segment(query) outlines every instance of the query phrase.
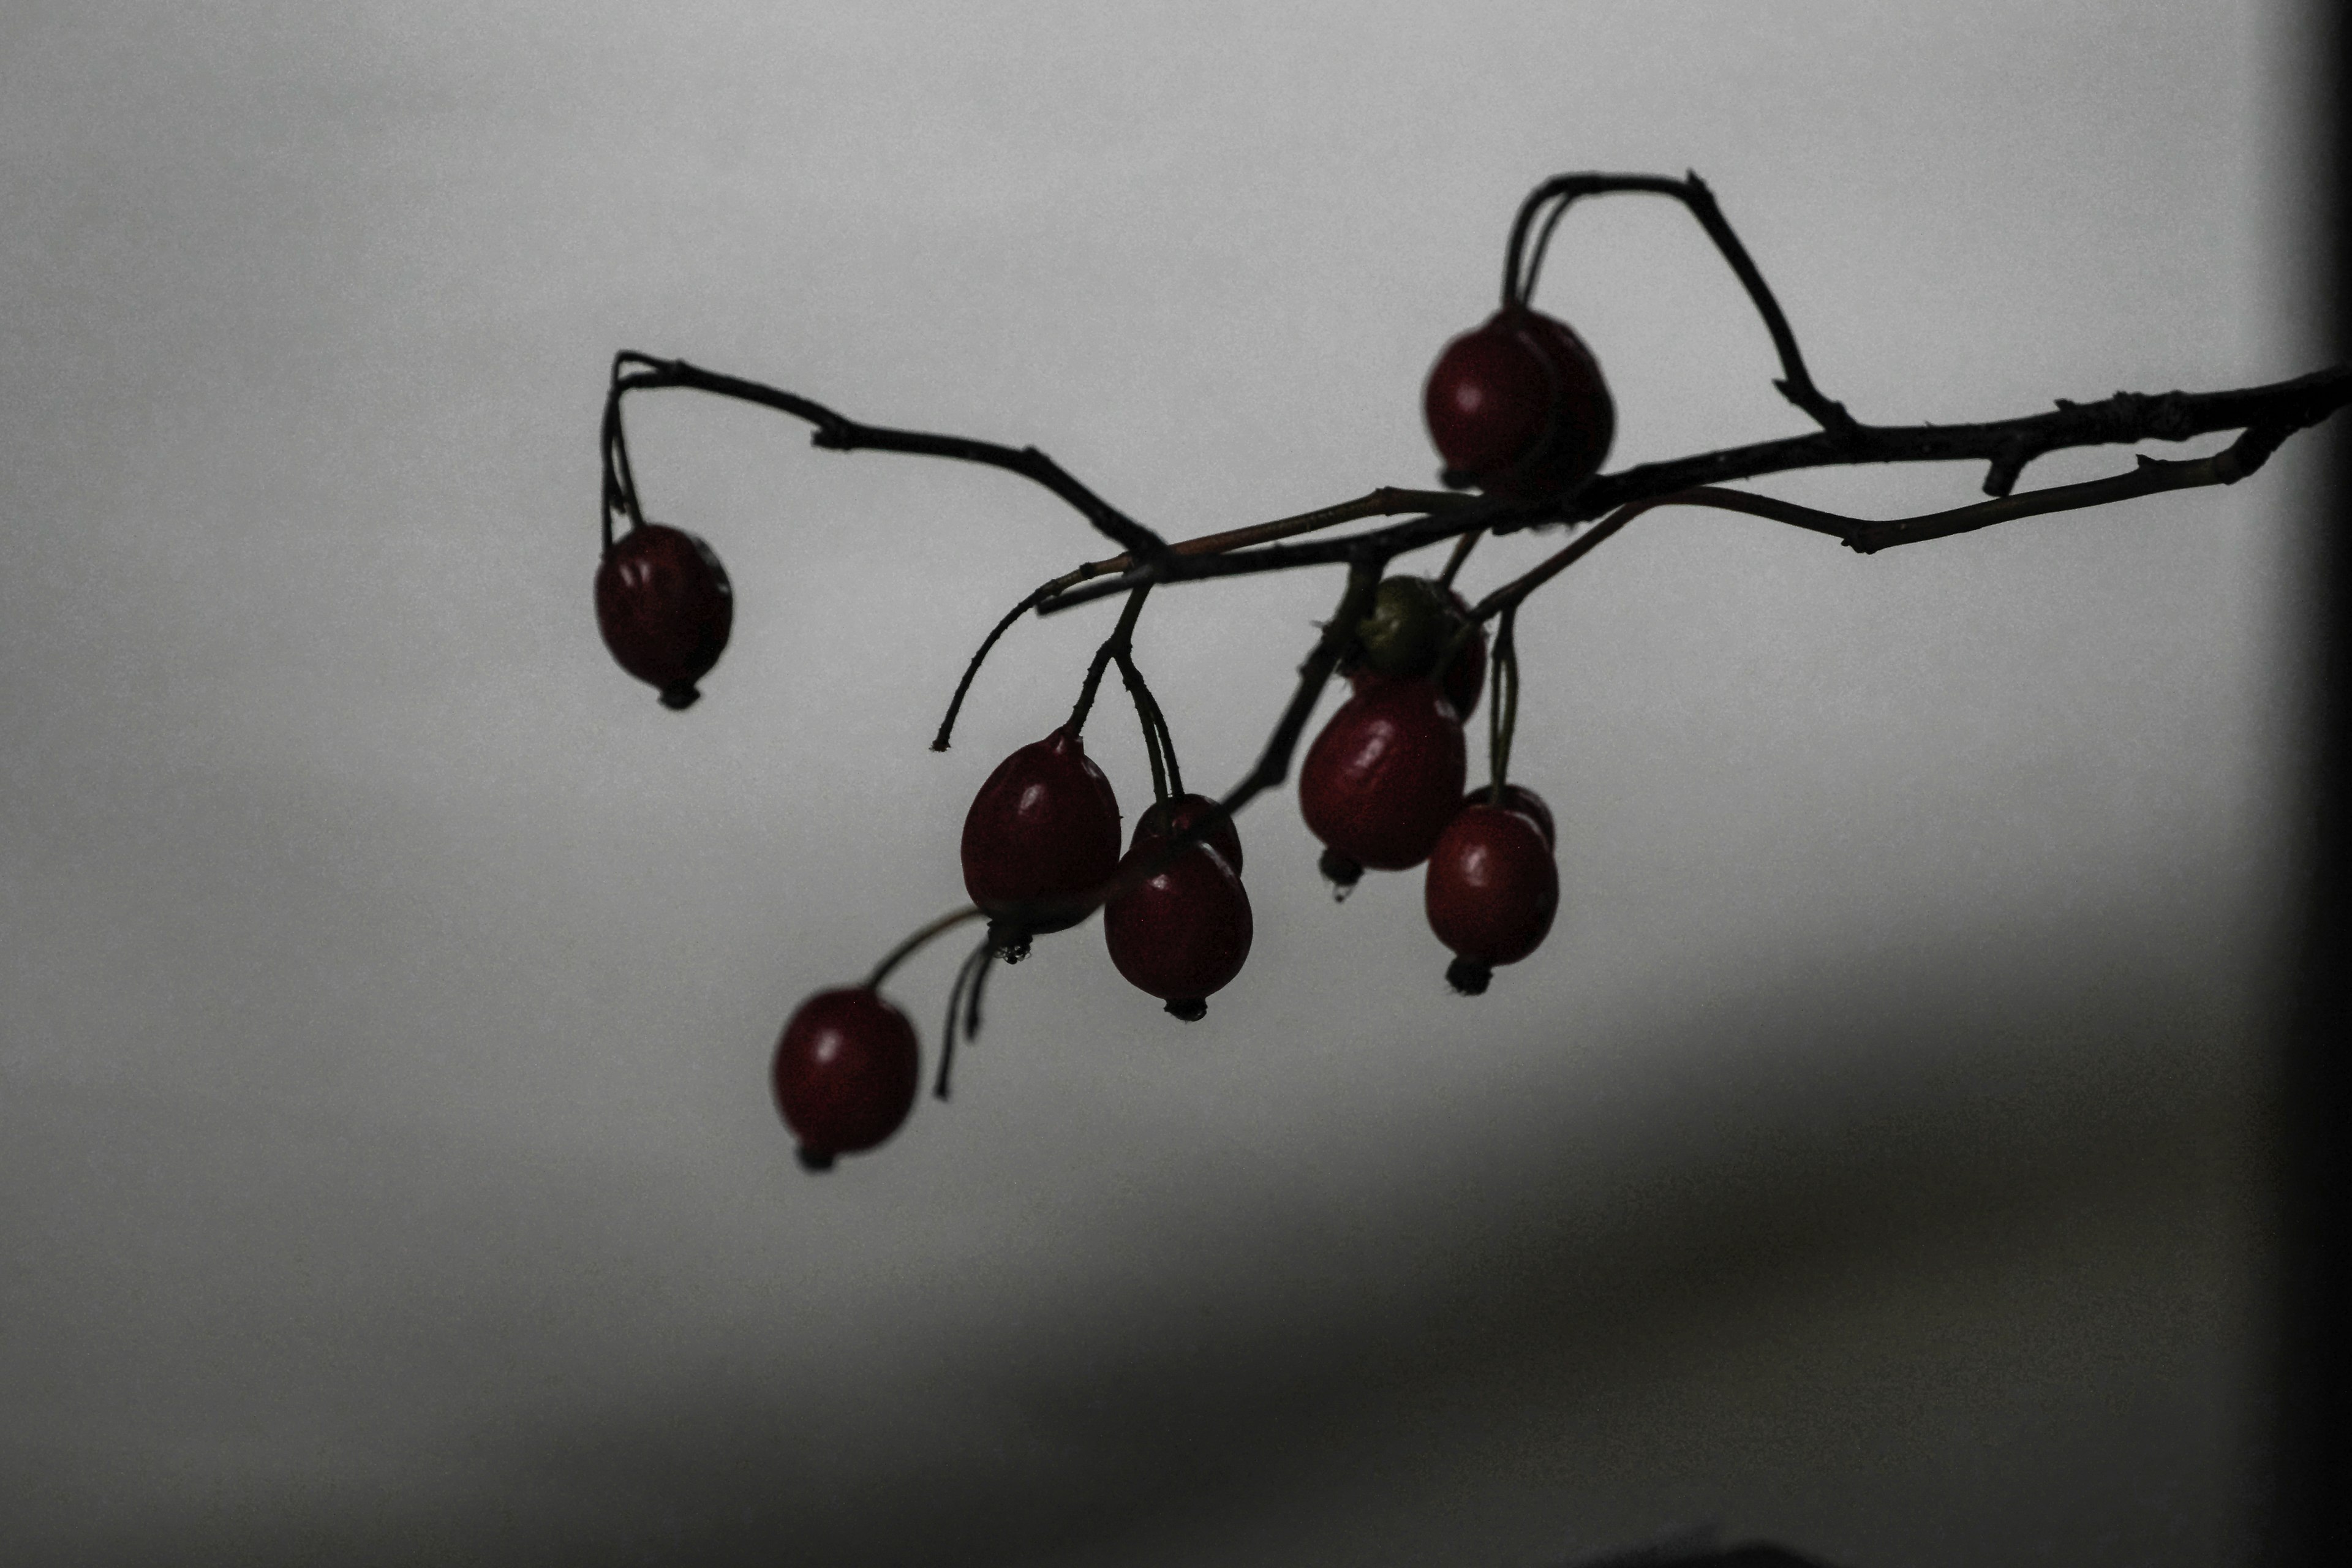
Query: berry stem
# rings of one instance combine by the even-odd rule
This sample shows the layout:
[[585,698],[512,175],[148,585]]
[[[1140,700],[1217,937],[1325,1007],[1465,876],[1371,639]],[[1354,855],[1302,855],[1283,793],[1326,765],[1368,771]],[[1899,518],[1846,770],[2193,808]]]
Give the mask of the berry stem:
[[1493,804],[1499,807],[1504,803],[1504,790],[1516,723],[1519,682],[1515,639],[1516,605],[1503,611],[1491,658],[1493,691],[1489,700],[1490,768]]
[[607,396],[605,491],[608,510],[617,497],[634,520],[638,517],[634,479],[627,476],[625,441],[621,431],[619,403],[628,391],[685,388],[732,398],[783,413],[813,424],[812,445],[842,452],[867,449],[940,457],[1002,468],[1025,478],[1054,493],[1129,553],[1155,559],[1168,550],[1166,541],[1110,505],[1035,447],[1014,448],[968,437],[869,426],[851,419],[811,399],[740,377],[709,371],[679,360],[660,360],[631,350],[616,354]]
[[1456,542],[1443,570],[1436,581],[1441,587],[1451,588],[1458,574],[1475,547],[1486,531],[1482,527],[1464,533]]
[[1133,588],[1112,632],[1098,647],[1091,662],[1074,709],[1065,727],[1074,738],[1079,736],[1093,704],[1106,667],[1115,658],[1131,656],[1131,634],[1152,585],[1148,582]]
[[1055,591],[1055,584],[1048,583],[1024,598],[993,626],[969,662],[930,744],[930,750],[943,752],[949,749],[951,732],[968,692],[982,665],[995,645],[1015,622]]
[[933,939],[956,927],[985,917],[978,906],[967,905],[940,917],[918,929],[891,950],[872,971],[865,983],[866,989],[877,990],[887,976],[898,965]]
[[984,941],[961,963],[950,990],[942,1034],[941,1054],[933,1089],[934,1097],[943,1101],[949,1098],[950,1075],[960,1021],[969,1019],[968,1034],[977,1034],[977,998],[971,995],[994,952],[993,941]]
[[1169,798],[1168,774],[1163,761],[1162,737],[1154,721],[1154,703],[1131,657],[1121,655],[1117,660],[1124,682],[1135,705],[1152,782],[1155,802],[1161,802]]
[[[1296,536],[1351,521],[1411,512],[1429,514],[1475,503],[1473,498],[1447,491],[1429,491],[1381,487],[1357,500],[1266,522],[1184,540],[1170,547],[1171,554],[1186,556],[1210,555]],[[1130,554],[1123,554],[1083,564],[1040,585],[998,621],[969,662],[929,749],[946,751],[961,708],[978,671],[1001,637],[1023,615],[1072,588],[1094,579],[1130,570],[1135,561]]]
[[1163,712],[1130,653],[1122,653],[1117,658],[1124,682],[1134,700],[1151,767],[1156,800],[1163,801],[1184,791],[1172,738]]

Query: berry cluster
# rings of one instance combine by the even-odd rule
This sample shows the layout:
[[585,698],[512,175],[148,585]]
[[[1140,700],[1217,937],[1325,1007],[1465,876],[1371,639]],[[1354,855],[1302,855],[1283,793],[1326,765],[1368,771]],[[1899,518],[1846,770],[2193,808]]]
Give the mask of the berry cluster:
[[[1339,658],[1353,689],[1312,744],[1299,774],[1301,813],[1325,848],[1320,866],[1341,898],[1368,869],[1398,871],[1427,864],[1424,902],[1432,930],[1456,956],[1447,977],[1462,994],[1483,993],[1494,966],[1526,958],[1548,933],[1559,900],[1550,814],[1535,794],[1504,782],[1517,677],[1507,637],[1491,651],[1485,626],[1450,583],[1445,579],[1391,575],[1380,583]],[[1071,929],[1099,907],[1108,952],[1119,974],[1181,1020],[1194,1021],[1245,963],[1255,933],[1240,839],[1224,805],[1182,789],[1171,736],[1123,650],[1132,612],[1115,640],[1141,717],[1156,795],[1121,852],[1119,807],[1110,782],[1085,752],[1079,728],[1110,648],[1097,660],[1073,721],[1003,759],[982,785],[965,817],[960,851],[971,918],[988,921],[988,937],[958,974],[943,1037],[940,1092],[956,1035],[977,1030],[982,982],[993,961],[1018,962],[1033,938]],[[1612,438],[1613,408],[1590,353],[1567,326],[1516,302],[1445,348],[1426,384],[1424,413],[1451,483],[1512,498],[1573,488],[1596,471]],[[914,1027],[878,991],[888,969],[956,916],[904,943],[863,985],[818,992],[787,1023],[772,1060],[772,1090],[804,1165],[815,1171],[889,1138],[912,1110],[919,1072]],[[677,710],[688,706],[728,641],[733,605],[726,572],[701,539],[642,521],[607,548],[594,584],[600,630],[615,660]],[[1496,675],[1491,785],[1466,795],[1465,719],[1478,707],[1492,661]]]
[[[1701,179],[1588,172],[1548,178],[1520,204],[1505,251],[1500,309],[1444,348],[1423,386],[1423,409],[1447,490],[1377,489],[1355,501],[1172,543],[1107,502],[1036,447],[863,424],[802,395],[632,350],[615,355],[603,417],[603,555],[594,587],[599,626],[614,658],[675,710],[688,708],[728,642],[733,606],[728,575],[702,540],[645,518],[620,414],[624,394],[669,387],[724,395],[806,421],[817,447],[926,455],[999,468],[1045,488],[1124,552],[1045,582],[995,626],[971,659],[932,744],[944,751],[964,697],[991,648],[1019,618],[1126,594],[1118,626],[1097,652],[1068,721],[998,764],[966,814],[961,852],[971,904],[909,935],[859,985],[816,994],[793,1013],[773,1057],[773,1091],[804,1163],[814,1170],[889,1138],[911,1110],[920,1066],[915,1030],[879,991],[893,966],[930,940],[970,921],[988,923],[950,988],[934,1091],[944,1098],[957,1038],[975,1036],[989,973],[1100,909],[1108,954],[1123,978],[1190,1021],[1246,963],[1255,931],[1234,812],[1285,779],[1323,685],[1343,672],[1352,690],[1308,748],[1297,775],[1302,817],[1324,846],[1320,868],[1341,898],[1369,871],[1424,868],[1423,905],[1456,992],[1475,995],[1546,939],[1559,900],[1553,819],[1541,799],[1507,777],[1518,693],[1515,618],[1527,597],[1651,507],[1697,506],[1764,518],[1828,536],[1862,555],[2029,517],[2246,478],[2286,438],[2352,403],[2352,367],[2232,392],[2134,395],[1975,425],[1869,426],[1815,387],[1780,306]],[[1576,201],[1624,193],[1672,197],[1696,219],[1748,296],[1780,362],[1775,386],[1818,431],[1597,476],[1615,430],[1614,405],[1592,355],[1574,331],[1530,304],[1549,237]],[[1134,662],[1131,635],[1146,596],[1160,584],[1339,563],[1349,582],[1255,768],[1221,801],[1186,792],[1166,720]],[[1906,518],[1864,520],[1727,487],[1728,481],[1801,468],[1958,459],[1987,461],[1986,500]],[[1122,851],[1118,799],[1080,740],[1099,682],[1114,662],[1136,702],[1154,797]],[[2014,493],[2022,467],[2049,451],[2235,430],[2239,439],[2212,456],[2177,462],[2140,457],[2130,474]],[[1589,524],[1559,551],[1472,605],[1451,584],[1477,539],[1548,523]],[[1467,794],[1465,721],[1486,698],[1489,780]],[[1393,558],[1449,538],[1456,546],[1437,578],[1388,574]],[[1412,513],[1406,521],[1312,543],[1276,542],[1353,520]]]

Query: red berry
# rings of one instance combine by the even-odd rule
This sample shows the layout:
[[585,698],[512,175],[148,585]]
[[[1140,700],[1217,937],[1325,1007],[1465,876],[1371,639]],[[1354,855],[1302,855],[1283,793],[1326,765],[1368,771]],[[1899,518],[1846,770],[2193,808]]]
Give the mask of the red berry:
[[1447,975],[1458,990],[1472,994],[1484,991],[1491,966],[1514,963],[1532,952],[1550,930],[1559,900],[1558,871],[1550,850],[1535,819],[1516,810],[1474,804],[1463,809],[1446,827],[1429,860],[1424,890],[1425,910],[1433,931],[1459,956]]
[[1549,428],[1554,381],[1542,347],[1505,311],[1449,342],[1432,369],[1424,389],[1424,416],[1431,436],[1447,468],[1474,481],[1521,461],[1542,443]]
[[1326,870],[1341,870],[1333,858],[1364,868],[1403,870],[1425,859],[1458,807],[1466,768],[1465,736],[1455,711],[1433,682],[1423,679],[1372,683],[1343,703],[1310,747],[1300,773],[1300,803],[1306,824],[1328,848]]
[[973,799],[961,833],[961,860],[967,893],[988,914],[1034,934],[1060,931],[1078,923],[1088,910],[1039,910],[1034,905],[1079,903],[1115,872],[1120,857],[1119,809],[1107,776],[1085,755],[1079,737],[1059,728],[1046,738],[1015,751],[997,766]]
[[884,1142],[904,1123],[917,1094],[919,1056],[915,1031],[906,1016],[873,989],[859,986],[823,991],[804,1001],[786,1025],[774,1055],[771,1079],[782,1117],[799,1142],[799,1158],[811,1170],[827,1169],[838,1154],[867,1150]]
[[1614,405],[1590,351],[1565,323],[1524,307],[1511,307],[1449,343],[1436,362],[1424,390],[1424,414],[1433,441],[1451,476],[1500,496],[1528,500],[1569,489],[1597,472],[1613,437]]
[[681,710],[698,698],[696,683],[716,665],[731,632],[732,595],[728,575],[708,543],[694,535],[666,525],[648,523],[635,528],[607,549],[595,576],[594,595],[599,627],[607,647],[625,671],[659,689],[664,706]]
[[[1252,945],[1254,926],[1251,906],[1239,875],[1212,844],[1203,841],[1182,849],[1162,870],[1105,906],[1105,936],[1113,963],[1131,984],[1167,1002],[1169,1012],[1190,1022],[1205,1014],[1205,998],[1229,983],[1241,971]],[[1164,837],[1139,833],[1128,860],[1166,853]]]
[[[1526,816],[1536,825],[1548,849],[1556,847],[1556,835],[1553,816],[1547,804],[1532,791],[1516,784],[1506,784],[1501,807]],[[1469,790],[1462,801],[1462,806],[1495,804],[1490,785]]]
[[[1147,835],[1170,836],[1182,832],[1218,810],[1216,803],[1196,794],[1186,794],[1155,803],[1139,816],[1130,846],[1139,844]],[[1224,815],[1202,840],[1216,850],[1237,875],[1244,869],[1243,850],[1232,816]]]

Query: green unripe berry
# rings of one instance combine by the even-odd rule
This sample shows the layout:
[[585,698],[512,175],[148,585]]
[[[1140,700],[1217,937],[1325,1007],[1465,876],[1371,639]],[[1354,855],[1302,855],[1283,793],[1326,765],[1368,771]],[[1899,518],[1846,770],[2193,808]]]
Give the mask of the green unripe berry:
[[1371,609],[1357,626],[1360,664],[1382,675],[1415,679],[1432,668],[1449,634],[1454,615],[1443,590],[1430,579],[1413,576],[1391,576],[1380,582]]

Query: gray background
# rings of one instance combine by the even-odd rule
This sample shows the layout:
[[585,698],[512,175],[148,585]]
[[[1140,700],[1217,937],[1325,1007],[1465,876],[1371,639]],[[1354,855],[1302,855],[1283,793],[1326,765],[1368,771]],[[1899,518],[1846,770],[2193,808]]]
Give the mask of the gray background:
[[[1100,545],[1041,491],[959,465],[809,451],[799,426],[680,393],[635,405],[638,468],[652,512],[711,538],[738,586],[735,643],[685,718],[612,668],[593,631],[593,430],[606,357],[627,345],[773,380],[872,420],[1034,443],[1171,535],[1231,526],[1431,476],[1417,392],[1437,346],[1488,310],[1511,206],[1537,178],[1570,167],[1703,172],[1777,287],[1823,386],[1867,419],[1976,419],[2113,391],[2237,385],[2315,367],[2295,8],[2280,4],[1089,5],[6,4],[0,11],[0,1561],[57,1563],[1524,1563],[1706,1521],[1854,1564],[2208,1563],[2243,1545],[2259,1424],[2257,1117],[2292,863],[2300,529],[2315,470],[2294,451],[2253,481],[1859,560],[1812,536],[1717,513],[1655,513],[1530,605],[1519,770],[1561,816],[1565,911],[1547,947],[1474,1004],[1450,997],[1409,876],[1331,905],[1287,795],[1244,819],[1259,936],[1250,968],[1187,1030],[1118,981],[1090,925],[1002,977],[956,1100],[822,1182],[794,1171],[762,1075],[782,1017],[957,898],[961,811],[995,759],[1057,722],[1109,607],[1014,630],[945,757],[922,749],[965,655],[1005,604]],[[1623,198],[1570,221],[1538,297],[1592,342],[1619,398],[1618,464],[1794,432],[1760,329],[1691,224],[1667,203]],[[1197,784],[1239,776],[1339,584],[1325,573],[1164,594],[1139,637]],[[1960,504],[1981,474],[1926,468],[1772,479],[1771,492],[1879,516]],[[1106,703],[1088,735],[1133,813],[1149,793],[1131,722]],[[934,1047],[950,951],[893,983]],[[1527,537],[1483,550],[1465,580],[1488,586],[1548,546]],[[2038,464],[2029,484],[2115,471],[2108,451]]]

